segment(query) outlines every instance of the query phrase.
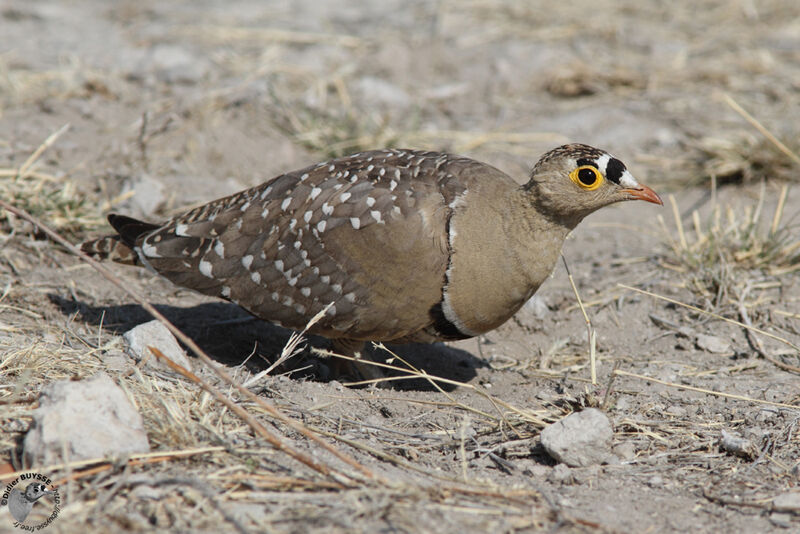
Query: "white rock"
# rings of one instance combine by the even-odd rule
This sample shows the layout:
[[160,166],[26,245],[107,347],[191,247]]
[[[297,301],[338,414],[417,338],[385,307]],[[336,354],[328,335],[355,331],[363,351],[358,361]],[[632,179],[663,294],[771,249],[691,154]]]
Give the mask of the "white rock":
[[174,362],[191,371],[192,367],[188,358],[170,331],[159,320],[154,320],[139,325],[122,335],[128,346],[128,353],[138,362],[147,357],[147,364],[161,370],[171,370],[168,366],[153,354],[147,347],[153,346]]
[[617,445],[613,449],[613,453],[620,459],[625,461],[629,461],[635,459],[636,455],[636,448],[633,442],[629,441],[625,441]]
[[126,395],[104,372],[89,379],[78,381],[64,380],[53,383],[43,388],[39,398],[39,407],[33,412],[33,425],[24,439],[23,450],[27,462],[31,465],[45,465],[67,461],[72,461],[150,451],[140,415],[131,404]]
[[774,498],[772,503],[773,507],[773,510],[781,512],[793,512],[797,513],[800,512],[800,492],[789,492],[778,495]]
[[754,458],[758,455],[758,450],[751,440],[742,437],[735,434],[729,433],[722,428],[721,433],[720,447],[727,452],[745,458]]
[[611,456],[611,445],[613,434],[611,423],[606,414],[597,409],[591,408],[583,411],[574,413],[547,427],[541,432],[541,441],[542,445],[551,457],[572,467],[581,467],[605,463]]
[[696,342],[697,347],[712,353],[721,354],[730,353],[731,349],[730,342],[719,337],[702,334],[698,334]]

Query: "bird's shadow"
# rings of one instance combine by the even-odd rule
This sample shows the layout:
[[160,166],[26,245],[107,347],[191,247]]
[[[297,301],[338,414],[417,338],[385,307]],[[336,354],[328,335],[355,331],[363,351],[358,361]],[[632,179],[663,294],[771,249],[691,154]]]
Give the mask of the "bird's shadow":
[[[222,302],[200,304],[188,308],[166,305],[155,305],[156,309],[193,340],[214,360],[227,366],[243,365],[254,374],[267,368],[277,359],[293,331],[255,318],[234,304]],[[477,369],[488,366],[486,362],[466,351],[438,344],[423,344],[385,345],[391,353],[377,347],[369,347],[368,352],[374,361],[383,362],[395,355],[400,357],[391,361],[393,366],[406,367],[402,360],[432,376],[458,382],[468,382],[477,376]],[[64,314],[73,316],[76,321],[99,327],[118,335],[153,319],[139,304],[96,306],[50,293],[49,298]],[[306,348],[274,370],[273,374],[288,374],[295,378],[328,381],[336,377],[331,374],[331,358],[322,358],[312,353],[311,348],[327,349],[330,342],[318,336],[307,336]],[[429,391],[437,389],[427,379],[418,378],[391,381],[391,387],[398,390]],[[445,391],[455,390],[455,385],[442,382],[438,386]],[[386,376],[402,376],[407,373],[387,371]]]

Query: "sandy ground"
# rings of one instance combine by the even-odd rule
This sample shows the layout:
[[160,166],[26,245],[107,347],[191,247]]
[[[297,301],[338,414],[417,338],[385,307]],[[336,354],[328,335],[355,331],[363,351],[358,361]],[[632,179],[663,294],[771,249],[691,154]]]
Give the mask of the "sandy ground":
[[[662,208],[626,203],[589,216],[563,248],[597,336],[597,385],[591,385],[586,326],[562,264],[521,313],[487,336],[446,345],[393,347],[408,362],[454,382],[438,390],[423,378],[399,381],[391,388],[351,388],[323,379],[328,363],[305,351],[255,386],[257,393],[384,480],[367,481],[330,454],[245,401],[246,407],[282,439],[352,477],[343,485],[275,451],[245,424],[183,379],[131,366],[118,335],[150,318],[129,296],[15,216],[0,215],[0,464],[19,470],[21,440],[30,424],[37,393],[48,382],[107,371],[126,389],[142,414],[153,451],[189,451],[188,456],[92,474],[50,470],[62,478],[63,512],[50,530],[110,532],[151,530],[281,532],[800,532],[800,513],[774,509],[774,498],[800,489],[800,377],[800,295],[797,190],[781,203],[781,189],[798,181],[798,165],[737,111],[739,105],[797,154],[800,99],[800,5],[791,0],[672,3],[652,0],[619,2],[401,1],[190,2],[6,1],[0,6],[0,197],[32,212],[75,241],[104,232],[104,214],[112,210],[156,220],[318,160],[367,148],[391,146],[449,150],[489,162],[521,180],[541,153],[567,141],[584,142],[614,151],[641,181],[674,198]],[[113,265],[112,270],[243,381],[275,360],[291,333],[250,319],[233,305],[212,301],[131,268]],[[590,468],[557,468],[538,444],[541,427],[585,406],[601,406],[613,420],[618,461]],[[719,448],[722,430],[750,439],[753,453],[741,458]],[[29,162],[44,140],[68,124],[68,128]],[[229,391],[198,361],[197,374]],[[756,334],[719,316],[763,329]],[[0,510],[0,531],[12,527]]]

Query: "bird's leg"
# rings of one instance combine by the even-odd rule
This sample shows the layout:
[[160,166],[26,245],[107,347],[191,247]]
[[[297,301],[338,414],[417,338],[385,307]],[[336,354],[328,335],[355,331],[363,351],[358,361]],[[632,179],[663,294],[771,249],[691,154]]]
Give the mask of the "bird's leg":
[[385,376],[380,367],[373,365],[364,360],[371,361],[365,350],[365,341],[342,338],[332,340],[331,350],[335,353],[354,358],[353,360],[348,360],[337,358],[335,362],[332,362],[332,370],[334,377],[343,376],[352,376],[359,377],[365,380],[370,380],[384,378]]

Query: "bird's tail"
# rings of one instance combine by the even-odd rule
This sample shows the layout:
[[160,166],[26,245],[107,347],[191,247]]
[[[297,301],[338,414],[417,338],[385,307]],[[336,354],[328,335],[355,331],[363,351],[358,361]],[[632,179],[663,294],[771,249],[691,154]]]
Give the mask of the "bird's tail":
[[131,265],[141,265],[138,256],[132,248],[122,241],[119,235],[109,235],[97,239],[86,241],[81,244],[81,250],[89,256],[99,260],[110,260],[119,263]]
[[159,227],[160,226],[140,221],[129,217],[114,214],[110,214],[108,218],[109,222],[118,233],[114,235],[109,235],[81,243],[81,250],[88,255],[98,260],[109,260],[123,264],[141,266],[141,262],[134,248],[139,237]]

